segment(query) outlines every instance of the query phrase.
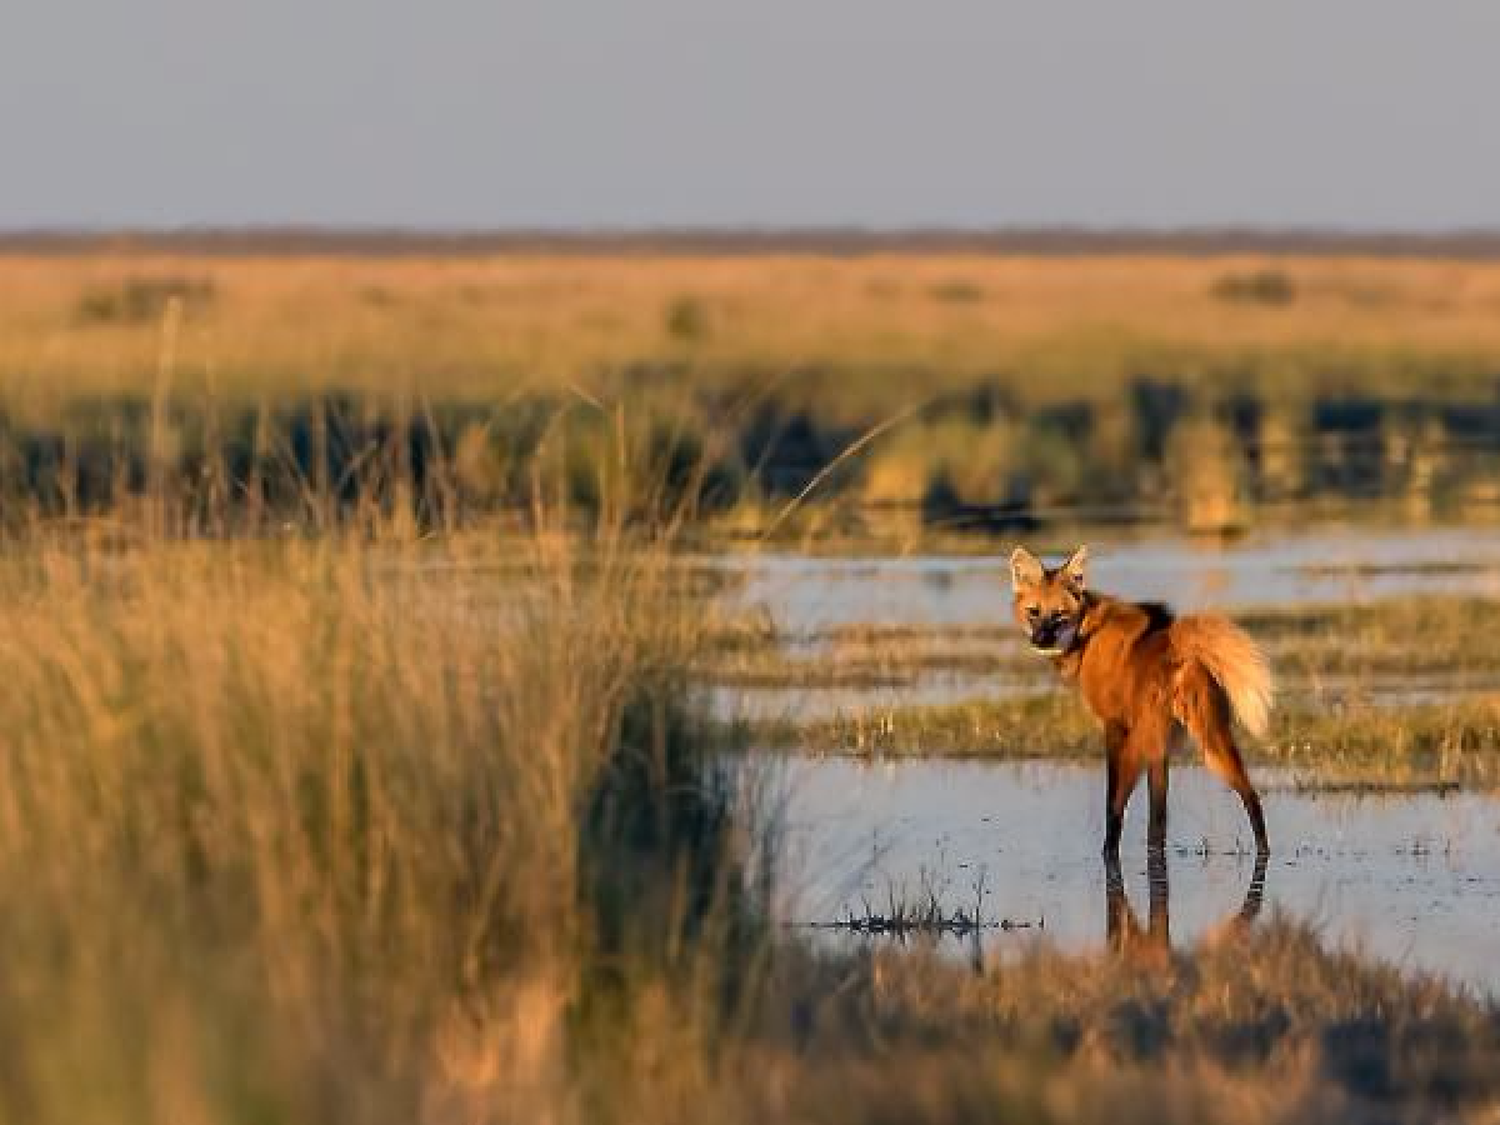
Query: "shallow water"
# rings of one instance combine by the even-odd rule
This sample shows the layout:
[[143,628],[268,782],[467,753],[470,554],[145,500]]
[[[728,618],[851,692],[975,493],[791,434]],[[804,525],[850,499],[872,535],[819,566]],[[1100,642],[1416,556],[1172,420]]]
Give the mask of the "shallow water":
[[[983,931],[983,952],[1004,957],[1041,941],[1078,953],[1107,947],[1108,875],[1098,853],[1102,832],[1102,770],[1083,766],[914,760],[868,765],[848,759],[767,757],[784,787],[784,916],[792,923],[822,923],[884,907],[889,887],[903,888],[909,897],[932,886],[946,908],[972,907],[982,881],[982,916],[1032,928]],[[1474,794],[1364,795],[1298,793],[1262,776],[1274,852],[1264,872],[1264,918],[1278,912],[1316,927],[1330,946],[1352,948],[1413,971],[1438,974],[1481,993],[1500,994],[1500,801]],[[1237,798],[1199,768],[1178,767],[1171,778],[1166,902],[1173,947],[1188,948],[1243,911],[1256,869],[1248,827]],[[1124,889],[1144,928],[1151,909],[1144,844],[1145,787],[1131,804],[1123,850]],[[885,940],[818,930],[819,939],[838,943]],[[970,955],[966,942],[952,941],[954,955]]]
[[[1305,535],[1264,535],[1221,546],[1174,538],[1115,544],[1097,539],[1091,547],[1090,580],[1097,588],[1135,600],[1164,600],[1181,610],[1346,601],[1420,592],[1500,594],[1500,530],[1447,528],[1410,532],[1324,529]],[[842,625],[984,625],[1010,622],[1008,563],[1005,557],[920,556],[889,558],[825,558],[774,554],[727,560],[726,565],[742,570],[748,580],[733,593],[736,604],[764,610],[782,628],[803,634]]]

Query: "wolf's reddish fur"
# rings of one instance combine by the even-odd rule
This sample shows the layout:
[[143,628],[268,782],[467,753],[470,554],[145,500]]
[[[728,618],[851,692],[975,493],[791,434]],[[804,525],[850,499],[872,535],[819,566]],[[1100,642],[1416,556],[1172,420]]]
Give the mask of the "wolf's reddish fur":
[[1149,846],[1159,850],[1165,843],[1169,745],[1184,731],[1199,745],[1208,768],[1233,788],[1242,800],[1261,854],[1269,849],[1260,799],[1246,772],[1232,731],[1235,719],[1253,733],[1264,733],[1272,701],[1271,677],[1266,658],[1249,636],[1226,618],[1203,614],[1176,618],[1164,605],[1131,603],[1087,590],[1084,578],[1086,550],[1081,546],[1063,566],[1050,570],[1022,547],[1011,556],[1016,618],[1035,648],[1051,658],[1065,679],[1076,684],[1104,731],[1107,765],[1105,854],[1117,854],[1125,807],[1143,771],[1148,775],[1150,794]]

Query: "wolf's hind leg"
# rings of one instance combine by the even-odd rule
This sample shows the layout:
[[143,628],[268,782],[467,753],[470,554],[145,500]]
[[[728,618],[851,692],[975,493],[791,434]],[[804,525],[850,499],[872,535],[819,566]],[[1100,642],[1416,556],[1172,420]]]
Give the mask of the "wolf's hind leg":
[[1184,676],[1177,702],[1180,719],[1200,746],[1207,768],[1235,791],[1242,801],[1256,840],[1257,852],[1262,855],[1270,853],[1261,800],[1249,777],[1232,733],[1229,705],[1221,689],[1200,666]]
[[1270,851],[1261,800],[1246,771],[1237,747],[1226,725],[1200,736],[1207,767],[1230,786],[1241,799],[1255,836],[1258,854],[1265,855]]

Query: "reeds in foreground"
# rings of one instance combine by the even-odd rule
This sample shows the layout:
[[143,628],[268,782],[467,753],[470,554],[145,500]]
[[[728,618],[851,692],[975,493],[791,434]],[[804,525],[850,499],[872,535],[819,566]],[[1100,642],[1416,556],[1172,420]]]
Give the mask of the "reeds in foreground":
[[373,543],[167,543],[103,550],[57,540],[16,548],[0,567],[0,731],[0,887],[9,906],[0,919],[0,1034],[8,1045],[0,1079],[0,1119],[35,1122],[545,1120],[567,1116],[567,1039],[626,999],[639,980],[676,981],[704,944],[743,938],[725,777],[711,768],[684,683],[696,616],[675,598],[660,553],[577,552],[538,535],[498,578],[493,558]]

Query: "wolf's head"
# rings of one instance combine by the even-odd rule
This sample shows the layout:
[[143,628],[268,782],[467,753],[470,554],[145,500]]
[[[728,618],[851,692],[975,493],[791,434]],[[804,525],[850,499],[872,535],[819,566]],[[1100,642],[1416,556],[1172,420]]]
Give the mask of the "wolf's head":
[[1071,651],[1077,642],[1086,607],[1084,570],[1087,559],[1087,547],[1079,546],[1061,567],[1050,570],[1034,555],[1023,547],[1017,547],[1011,557],[1015,617],[1034,649],[1044,655],[1059,656]]

